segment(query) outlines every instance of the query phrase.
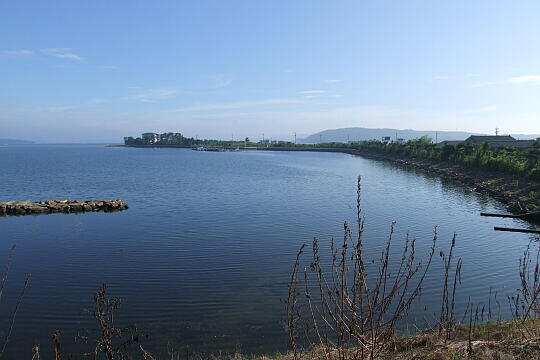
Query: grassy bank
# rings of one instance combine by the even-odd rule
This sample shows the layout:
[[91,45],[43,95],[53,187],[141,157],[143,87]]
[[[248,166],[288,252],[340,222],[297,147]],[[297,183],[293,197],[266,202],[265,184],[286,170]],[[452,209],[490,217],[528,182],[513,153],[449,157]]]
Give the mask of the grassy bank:
[[[386,347],[375,359],[399,360],[454,360],[461,359],[492,360],[496,359],[507,360],[527,360],[540,359],[540,319],[531,319],[524,322],[518,321],[504,321],[479,325],[470,328],[466,326],[459,326],[452,330],[448,337],[437,331],[429,331],[417,335],[405,337],[397,336],[387,342]],[[297,359],[317,360],[361,359],[359,348],[351,348],[344,351],[337,348],[325,349],[319,346],[315,346],[301,354]],[[296,360],[293,353],[274,357],[260,357],[251,359],[267,360],[271,359],[280,360]],[[234,358],[239,360],[247,358],[237,354]]]

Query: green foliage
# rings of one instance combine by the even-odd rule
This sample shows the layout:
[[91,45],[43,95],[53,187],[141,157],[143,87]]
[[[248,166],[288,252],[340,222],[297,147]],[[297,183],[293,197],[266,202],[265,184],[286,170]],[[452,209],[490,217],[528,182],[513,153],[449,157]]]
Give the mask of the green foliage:
[[501,147],[494,149],[487,142],[480,145],[470,142],[458,145],[446,144],[441,147],[436,147],[429,138],[420,138],[403,143],[395,142],[388,143],[377,141],[368,141],[351,145],[358,150],[370,153],[378,153],[399,155],[425,159],[435,161],[440,161],[454,163],[471,167],[475,167],[529,177],[535,179],[540,180],[540,152],[538,149],[528,152],[512,147]]
[[135,138],[131,137],[125,137],[124,140],[125,145],[129,145],[133,146],[140,145],[145,145],[149,146],[153,145],[164,146],[183,146],[187,147],[198,146],[234,147],[245,146],[254,146],[255,144],[251,143],[248,137],[241,141],[228,141],[208,139],[197,139],[184,137],[181,133],[173,133],[169,132],[160,134],[148,133],[142,135],[142,137]]

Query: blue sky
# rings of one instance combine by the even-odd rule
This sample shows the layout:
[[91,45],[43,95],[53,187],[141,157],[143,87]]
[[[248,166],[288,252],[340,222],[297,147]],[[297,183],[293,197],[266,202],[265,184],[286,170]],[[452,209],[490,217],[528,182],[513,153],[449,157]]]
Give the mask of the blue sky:
[[540,133],[540,1],[525,1],[315,1],[204,0],[188,1],[45,1],[3,0],[0,4],[0,137],[50,141],[120,140],[124,136],[150,131],[160,132],[171,131],[207,138],[269,137],[291,139],[294,133],[308,134],[324,129],[356,126],[493,132],[496,126],[506,133]]

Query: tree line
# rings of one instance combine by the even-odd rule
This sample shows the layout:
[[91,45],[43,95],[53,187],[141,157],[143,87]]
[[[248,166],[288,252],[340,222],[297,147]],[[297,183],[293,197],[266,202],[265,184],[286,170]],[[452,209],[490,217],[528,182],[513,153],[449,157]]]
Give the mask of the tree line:
[[368,141],[351,144],[351,147],[363,152],[390,154],[458,164],[469,167],[473,167],[526,176],[540,181],[540,138],[535,141],[534,149],[530,150],[509,146],[492,147],[488,142],[479,145],[472,142],[465,142],[461,144],[446,144],[441,147],[436,146],[428,136],[402,143],[394,142]]

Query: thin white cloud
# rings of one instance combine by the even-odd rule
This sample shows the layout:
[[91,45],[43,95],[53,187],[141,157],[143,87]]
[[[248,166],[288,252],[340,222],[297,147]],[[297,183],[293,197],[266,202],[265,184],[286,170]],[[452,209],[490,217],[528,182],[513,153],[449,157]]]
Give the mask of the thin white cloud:
[[327,79],[329,80],[324,80],[325,83],[338,83],[342,81],[343,80],[333,79]]
[[71,106],[48,106],[50,107],[40,108],[38,110],[46,112],[55,113],[62,113],[72,109],[74,108]]
[[149,89],[138,87],[130,87],[131,90],[134,91],[134,95],[131,96],[131,98],[140,102],[149,103],[156,103],[162,100],[173,98],[177,94],[176,90],[169,88],[157,88]]
[[22,49],[17,49],[13,50],[8,50],[0,51],[0,54],[8,56],[21,57],[26,56],[30,56],[34,55],[34,52],[32,50]]
[[105,70],[118,70],[119,68],[120,67],[109,65],[106,65],[102,66],[98,66],[98,69]]
[[41,49],[42,53],[48,56],[56,57],[57,58],[69,60],[77,62],[83,62],[84,58],[81,56],[74,53],[70,52],[71,48],[49,48],[45,49]]
[[301,91],[300,94],[307,95],[319,95],[328,93],[328,91],[326,90],[304,90],[306,91]]
[[102,98],[93,98],[88,101],[89,106],[90,105],[99,105],[109,103],[109,100]]
[[514,77],[510,79],[509,80],[510,83],[518,84],[531,82],[536,84],[540,85],[540,75],[528,75],[526,76],[522,76]]
[[498,111],[502,110],[501,109],[499,106],[495,105],[491,105],[487,106],[476,108],[471,109],[463,111],[462,113],[466,115],[470,115],[488,113]]
[[499,84],[499,82],[493,81],[489,81],[485,82],[481,82],[472,84],[471,87],[476,88],[488,87],[491,86]]
[[232,73],[218,73],[220,74],[215,74],[208,76],[207,77],[210,87],[216,89],[226,87],[230,85],[234,81],[236,76]]
[[260,107],[272,105],[277,105],[298,104],[306,102],[296,98],[275,98],[273,99],[267,99],[252,101],[242,101],[226,103],[214,104],[210,104],[198,105],[175,109],[169,112],[187,113],[190,112],[201,112],[219,110],[237,109],[248,108]]

